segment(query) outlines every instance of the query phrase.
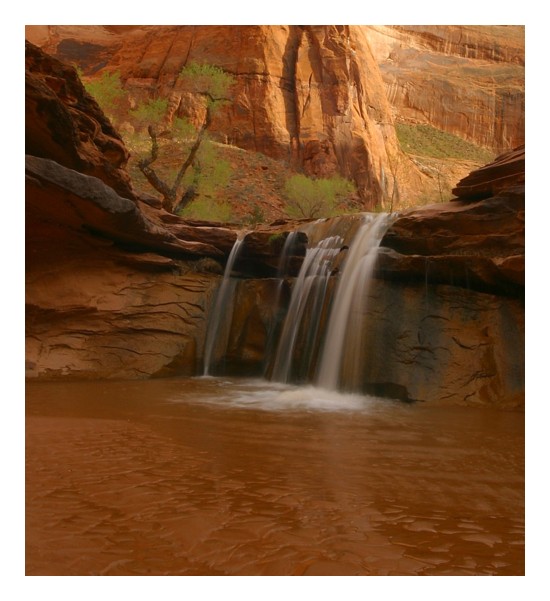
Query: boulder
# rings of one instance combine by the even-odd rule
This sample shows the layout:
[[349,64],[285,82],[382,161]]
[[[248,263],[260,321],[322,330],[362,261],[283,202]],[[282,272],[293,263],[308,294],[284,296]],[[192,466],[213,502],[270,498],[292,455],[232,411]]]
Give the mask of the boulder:
[[25,136],[26,154],[53,160],[66,167],[99,178],[124,198],[135,199],[135,194],[125,167],[129,156],[122,140],[96,102],[85,90],[75,69],[50,56],[26,40],[25,84],[26,88],[25,105]]
[[399,214],[383,238],[377,273],[380,278],[408,281],[420,281],[426,284],[439,283],[510,296],[524,297],[525,216],[525,165],[524,160],[525,148],[521,147],[503,155],[494,162],[473,172],[459,183],[455,190],[459,197],[453,201],[410,210]]

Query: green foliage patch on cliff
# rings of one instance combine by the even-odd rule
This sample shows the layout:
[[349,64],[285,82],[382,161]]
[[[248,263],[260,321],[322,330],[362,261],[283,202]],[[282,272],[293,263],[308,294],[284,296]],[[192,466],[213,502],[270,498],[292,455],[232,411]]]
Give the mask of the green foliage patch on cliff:
[[286,212],[290,218],[317,218],[334,216],[338,211],[338,203],[355,192],[355,187],[353,183],[339,176],[326,179],[312,179],[302,174],[298,174],[289,178],[285,185],[285,195],[287,199]]
[[426,124],[411,124],[397,123],[396,130],[399,142],[404,152],[414,155],[437,158],[458,159],[476,161],[483,164],[490,162],[494,159],[494,154],[489,150],[482,148],[459,137]]
[[[127,94],[123,88],[119,71],[104,71],[100,78],[83,81],[86,91],[95,98],[101,108],[108,117],[113,121],[114,114]],[[80,71],[79,76],[83,77]]]

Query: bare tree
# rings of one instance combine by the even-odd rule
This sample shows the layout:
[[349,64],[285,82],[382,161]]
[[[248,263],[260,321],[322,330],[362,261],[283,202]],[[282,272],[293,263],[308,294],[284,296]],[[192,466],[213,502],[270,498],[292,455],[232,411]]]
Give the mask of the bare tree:
[[151,139],[151,147],[149,156],[140,160],[138,166],[141,171],[148,181],[163,197],[162,207],[170,213],[178,212],[190,203],[196,195],[196,172],[192,182],[184,192],[180,190],[183,178],[191,166],[200,169],[196,162],[197,154],[205,138],[215,112],[224,104],[230,101],[229,90],[235,81],[233,77],[218,67],[206,64],[193,63],[183,68],[179,76],[181,84],[202,97],[205,102],[205,113],[203,121],[196,131],[195,138],[171,185],[160,178],[153,165],[159,156],[158,133],[154,124],[148,125],[148,133]]

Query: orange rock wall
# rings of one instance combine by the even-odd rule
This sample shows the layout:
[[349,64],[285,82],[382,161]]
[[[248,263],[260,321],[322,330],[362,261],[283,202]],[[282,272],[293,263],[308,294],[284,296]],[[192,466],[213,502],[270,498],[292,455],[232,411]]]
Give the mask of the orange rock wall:
[[369,26],[366,34],[381,71],[395,119],[415,123],[426,123],[498,152],[509,150],[525,142],[525,32],[523,26]]

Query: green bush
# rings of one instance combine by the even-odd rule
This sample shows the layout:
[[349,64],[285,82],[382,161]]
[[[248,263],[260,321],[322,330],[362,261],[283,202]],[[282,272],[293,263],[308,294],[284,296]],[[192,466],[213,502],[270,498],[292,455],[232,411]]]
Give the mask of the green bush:
[[196,130],[195,126],[186,119],[181,117],[176,117],[173,122],[172,127],[171,133],[173,138],[178,139],[182,141],[185,141],[196,138]]
[[445,159],[449,158],[477,161],[481,163],[488,163],[494,159],[494,154],[487,150],[452,134],[448,133],[426,124],[413,125],[409,124],[396,124],[396,132],[402,149],[407,153],[421,156]]
[[114,112],[119,108],[126,96],[126,92],[123,89],[119,71],[104,71],[100,78],[83,82],[87,92],[94,97],[105,114],[111,118]]
[[162,122],[162,121],[165,116],[168,104],[167,99],[159,98],[157,99],[151,99],[139,104],[134,110],[130,111],[132,118],[140,124],[145,126],[152,125],[156,125]]
[[236,82],[233,76],[217,66],[204,63],[200,64],[196,62],[192,62],[181,70],[179,77],[181,83],[192,91],[207,97],[209,103],[214,104],[220,104],[228,100],[228,95],[230,87]]
[[287,201],[286,212],[290,218],[317,218],[335,216],[339,202],[356,191],[353,183],[339,176],[328,179],[311,179],[304,175],[298,174],[290,178],[286,181],[284,190]]
[[226,202],[217,202],[210,199],[199,197],[178,213],[180,216],[188,219],[192,219],[204,221],[225,222],[230,222],[233,218],[232,208],[230,204]]

